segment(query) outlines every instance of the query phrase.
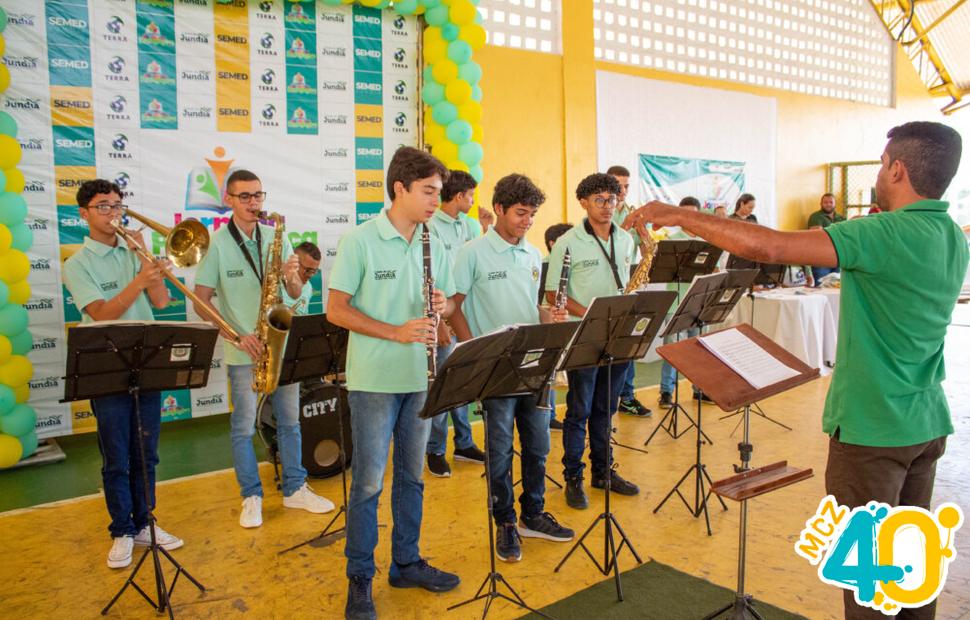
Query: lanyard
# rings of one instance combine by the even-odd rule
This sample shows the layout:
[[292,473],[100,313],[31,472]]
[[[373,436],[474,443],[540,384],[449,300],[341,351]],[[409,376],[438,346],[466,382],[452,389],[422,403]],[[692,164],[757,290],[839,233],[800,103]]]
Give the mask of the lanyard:
[[257,222],[255,230],[255,238],[257,250],[259,269],[258,269],[249,251],[246,246],[241,234],[234,222],[234,220],[230,218],[228,225],[230,233],[234,239],[257,278],[261,284],[263,283],[261,244],[261,231]]
[[623,285],[618,270],[615,257],[615,239],[613,233],[615,225],[610,223],[610,251],[608,255],[605,247],[593,230],[588,218],[584,220],[584,229],[593,237],[604,256],[608,261],[618,290],[623,290]]

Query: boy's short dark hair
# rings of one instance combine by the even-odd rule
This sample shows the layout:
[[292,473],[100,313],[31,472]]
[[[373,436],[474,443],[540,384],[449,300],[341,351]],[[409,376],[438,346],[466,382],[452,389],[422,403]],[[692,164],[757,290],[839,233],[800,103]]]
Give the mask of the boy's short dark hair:
[[438,175],[445,184],[449,178],[449,171],[440,161],[428,152],[416,148],[404,146],[398,149],[394,154],[388,168],[386,182],[387,192],[391,200],[395,200],[394,184],[400,181],[409,192],[414,181]]
[[609,167],[606,173],[610,175],[617,176],[630,177],[630,171],[625,167],[621,165],[614,165]]
[[226,191],[231,194],[233,185],[238,182],[260,181],[259,177],[254,173],[245,169],[237,169],[230,174],[226,181]]
[[294,252],[302,252],[306,254],[316,261],[321,261],[321,252],[317,245],[309,241],[304,241],[294,248]]
[[921,196],[933,199],[941,198],[958,170],[962,152],[962,140],[960,134],[948,126],[934,122],[919,121],[907,123],[893,128],[887,134],[889,142],[886,148],[890,163],[899,159],[905,166],[913,189]]
[[547,228],[544,234],[544,238],[547,250],[547,251],[551,251],[553,243],[560,237],[571,229],[574,225],[567,223],[558,223]]
[[122,199],[125,195],[118,184],[108,180],[99,178],[83,182],[76,194],[76,201],[79,207],[86,208],[95,195],[100,194],[106,194],[115,193]]
[[616,195],[620,194],[622,190],[619,183],[613,175],[606,173],[594,173],[584,178],[577,187],[576,192],[576,197],[581,200],[598,193],[605,192]]
[[496,184],[493,191],[492,202],[493,206],[500,206],[504,209],[517,204],[533,207],[539,207],[545,202],[546,196],[526,175],[514,173],[501,178]]
[[687,206],[691,206],[699,208],[701,207],[700,201],[696,198],[692,196],[686,196],[680,201],[678,206],[682,207]]
[[449,170],[448,180],[444,182],[441,192],[441,202],[450,202],[456,195],[476,188],[478,184],[476,180],[467,172],[459,170]]

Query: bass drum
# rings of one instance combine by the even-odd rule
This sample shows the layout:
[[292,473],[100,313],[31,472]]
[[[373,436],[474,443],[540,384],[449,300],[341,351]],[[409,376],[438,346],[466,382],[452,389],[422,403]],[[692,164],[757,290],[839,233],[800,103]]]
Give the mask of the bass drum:
[[[320,381],[307,381],[300,384],[300,421],[302,440],[302,462],[309,476],[320,478],[333,477],[341,472],[339,419],[343,421],[344,444],[346,465],[349,469],[353,448],[350,421],[350,413],[346,389]],[[267,399],[259,413],[259,422],[257,429],[272,458],[277,458],[278,450],[275,415],[272,410],[272,399]]]

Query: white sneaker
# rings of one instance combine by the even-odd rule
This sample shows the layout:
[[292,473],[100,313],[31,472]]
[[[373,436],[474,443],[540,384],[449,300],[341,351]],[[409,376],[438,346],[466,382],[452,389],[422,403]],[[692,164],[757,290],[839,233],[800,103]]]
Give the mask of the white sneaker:
[[107,558],[107,566],[110,568],[124,568],[130,565],[132,561],[132,555],[134,540],[131,536],[113,537],[113,543]]
[[244,528],[255,528],[262,525],[262,516],[261,512],[262,500],[261,496],[254,495],[247,497],[243,500],[239,523]]
[[[155,536],[157,544],[166,550],[173,550],[181,547],[185,544],[183,540],[167,532],[155,524]],[[151,543],[150,533],[147,525],[134,537],[134,544],[146,546]]]
[[326,513],[334,510],[335,506],[331,501],[314,493],[306,483],[291,495],[283,498],[283,505],[288,508],[297,508],[305,510],[312,513]]

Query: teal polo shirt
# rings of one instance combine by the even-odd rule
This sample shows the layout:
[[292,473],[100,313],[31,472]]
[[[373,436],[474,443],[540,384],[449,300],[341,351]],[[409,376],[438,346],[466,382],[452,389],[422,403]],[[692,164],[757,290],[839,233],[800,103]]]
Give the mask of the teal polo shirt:
[[[119,241],[115,246],[109,246],[85,236],[82,248],[65,261],[62,270],[63,281],[71,295],[74,304],[82,315],[82,323],[91,323],[95,320],[83,310],[89,305],[99,300],[107,301],[113,298],[132,282],[140,270],[141,262],[137,255],[128,249],[126,244]],[[154,320],[150,302],[144,290],[118,320],[139,321],[147,321]]]
[[944,338],[969,263],[966,236],[947,213],[948,203],[924,199],[900,209],[835,224],[825,228],[837,252],[841,276],[839,331],[835,369],[823,412],[823,432],[832,435],[838,430],[843,443],[882,447],[916,445],[954,432],[941,383],[945,377]]
[[[622,227],[623,222],[629,214],[636,210],[636,207],[627,204],[624,202],[618,204],[614,211],[612,218],[612,222],[619,228]],[[626,231],[632,238],[634,243],[634,247],[638,248],[641,240],[639,234],[632,226],[631,228]]]
[[539,279],[541,272],[541,259],[539,250],[522,238],[517,245],[511,245],[498,234],[493,227],[485,235],[465,245],[459,253],[456,261],[454,275],[456,292],[465,296],[462,306],[462,311],[467,320],[472,335],[476,337],[493,332],[501,327],[517,324],[535,324],[540,322],[536,301],[539,293]]
[[458,218],[453,218],[439,208],[428,223],[432,234],[440,240],[448,256],[450,264],[453,266],[460,250],[466,243],[481,236],[481,226],[476,220],[459,211]]
[[[594,297],[614,296],[621,293],[618,289],[609,262],[592,234],[586,232],[584,224],[585,220],[560,237],[555,244],[549,256],[549,265],[546,282],[546,291],[555,291],[559,283],[565,249],[570,248],[571,264],[567,289],[567,295],[584,306],[588,306]],[[635,248],[632,236],[614,224],[611,235],[614,240],[616,265],[621,284],[624,288],[629,279]],[[609,254],[610,240],[598,240]],[[577,320],[581,318],[570,315],[570,319]]]
[[[410,320],[425,316],[426,304],[423,293],[423,256],[421,238],[423,225],[418,225],[410,243],[392,226],[385,211],[376,217],[346,233],[339,242],[336,258],[329,277],[329,288],[351,295],[351,306],[372,318],[393,325],[400,325]],[[404,393],[425,391],[427,387],[427,361],[425,345],[418,343],[401,344],[387,339],[370,337],[350,330],[346,370],[346,382],[349,390],[385,393]],[[431,234],[432,268],[436,287],[450,297],[455,293],[450,262],[440,241]]]
[[[251,334],[255,331],[262,289],[262,285],[225,224],[213,234],[208,251],[198,266],[194,283],[214,289],[216,306],[223,318],[241,335]],[[249,355],[228,342],[224,342],[225,363],[229,365],[248,365],[254,363]],[[262,265],[266,264],[275,229],[270,226],[258,224],[261,234]],[[244,245],[255,263],[258,258],[255,228],[251,239],[240,231]],[[292,253],[291,244],[284,234],[283,241],[282,262],[286,261]],[[281,295],[283,300],[292,304],[281,281]]]

